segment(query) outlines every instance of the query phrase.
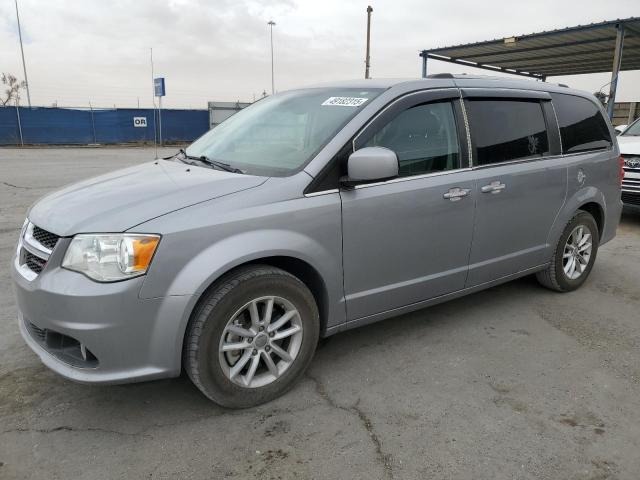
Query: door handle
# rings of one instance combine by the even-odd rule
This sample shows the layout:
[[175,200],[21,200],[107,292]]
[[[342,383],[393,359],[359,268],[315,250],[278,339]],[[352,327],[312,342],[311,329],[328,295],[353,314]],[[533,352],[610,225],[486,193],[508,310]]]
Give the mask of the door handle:
[[458,201],[469,194],[470,189],[466,189],[457,187],[451,189],[447,192],[443,194],[443,198],[449,200],[453,202]]
[[488,185],[481,187],[481,191],[484,193],[488,193],[497,194],[499,193],[506,188],[506,185],[498,180],[492,182]]

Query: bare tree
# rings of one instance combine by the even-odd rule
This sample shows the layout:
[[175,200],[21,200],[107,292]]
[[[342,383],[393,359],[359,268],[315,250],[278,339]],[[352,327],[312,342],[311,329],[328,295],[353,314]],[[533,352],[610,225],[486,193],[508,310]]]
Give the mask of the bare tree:
[[0,82],[4,88],[4,92],[0,96],[0,107],[4,107],[8,105],[12,99],[19,100],[19,90],[27,87],[25,81],[19,81],[14,75],[5,73],[0,73]]

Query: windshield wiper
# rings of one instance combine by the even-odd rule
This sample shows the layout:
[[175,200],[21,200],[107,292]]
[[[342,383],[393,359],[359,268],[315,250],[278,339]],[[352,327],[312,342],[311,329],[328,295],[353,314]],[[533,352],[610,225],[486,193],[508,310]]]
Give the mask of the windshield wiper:
[[204,155],[198,156],[194,156],[188,155],[184,149],[180,149],[178,153],[183,155],[185,159],[198,161],[200,162],[219,169],[233,173],[244,173],[243,171],[237,168],[231,166],[230,164],[219,161],[220,160],[211,159]]

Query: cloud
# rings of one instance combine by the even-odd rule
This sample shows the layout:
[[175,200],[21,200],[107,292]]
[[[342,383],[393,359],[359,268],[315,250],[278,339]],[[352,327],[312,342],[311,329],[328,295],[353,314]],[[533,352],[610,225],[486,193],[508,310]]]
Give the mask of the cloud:
[[[325,81],[362,77],[364,73],[364,44],[366,24],[366,3],[334,0],[279,0],[267,2],[244,0],[118,0],[111,1],[19,0],[23,33],[29,40],[25,47],[32,99],[35,104],[87,105],[118,106],[151,105],[150,47],[154,47],[155,72],[166,77],[168,95],[163,103],[168,106],[205,108],[208,100],[247,100],[271,88],[268,20],[274,19],[277,24],[274,29],[276,88],[280,90]],[[421,0],[373,0],[372,73],[378,77],[414,77],[419,75],[420,65],[418,51],[424,48],[496,38],[637,14],[637,0],[620,0],[614,4],[593,0],[518,2],[455,0],[444,2],[428,2]],[[21,74],[22,68],[16,31],[13,1],[0,4],[0,70]],[[622,99],[640,98],[640,77],[635,73],[623,73],[619,91]],[[561,79],[566,83],[593,91],[608,80],[608,74]],[[432,61],[431,72],[470,70]]]

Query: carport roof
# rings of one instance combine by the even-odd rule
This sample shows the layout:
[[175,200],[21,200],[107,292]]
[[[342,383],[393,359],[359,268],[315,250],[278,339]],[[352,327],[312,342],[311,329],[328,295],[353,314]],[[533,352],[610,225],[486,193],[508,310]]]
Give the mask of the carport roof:
[[525,35],[467,44],[423,50],[420,56],[463,65],[495,71],[543,79],[549,76],[558,76],[604,72],[612,72],[618,26],[623,24],[625,34],[621,70],[640,70],[640,16],[608,21]]

